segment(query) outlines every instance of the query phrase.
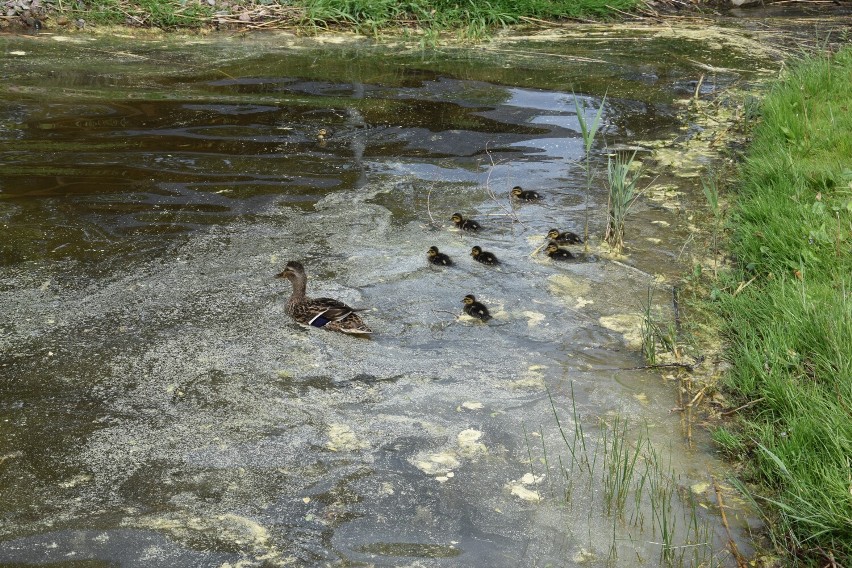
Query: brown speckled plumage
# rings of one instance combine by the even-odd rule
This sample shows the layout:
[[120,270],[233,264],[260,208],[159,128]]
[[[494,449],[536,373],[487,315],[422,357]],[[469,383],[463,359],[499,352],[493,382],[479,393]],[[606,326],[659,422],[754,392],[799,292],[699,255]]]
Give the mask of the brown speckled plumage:
[[372,333],[371,329],[365,325],[356,312],[361,310],[353,309],[344,303],[330,298],[307,298],[306,293],[307,278],[303,264],[292,260],[286,266],[285,270],[276,276],[287,279],[291,282],[293,290],[285,311],[297,322],[301,324],[354,335],[367,335]]
[[559,244],[583,244],[583,239],[575,233],[569,231],[561,232],[556,229],[551,229],[547,234],[547,238]]

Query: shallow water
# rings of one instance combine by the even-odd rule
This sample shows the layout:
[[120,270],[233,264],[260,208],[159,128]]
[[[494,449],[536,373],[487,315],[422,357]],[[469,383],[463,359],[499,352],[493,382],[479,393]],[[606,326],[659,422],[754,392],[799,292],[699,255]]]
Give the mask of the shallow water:
[[[774,50],[750,51],[736,42],[741,27],[721,28],[714,40],[731,42],[710,52],[702,39],[636,26],[621,28],[589,27],[579,36],[514,38],[483,47],[424,49],[273,35],[162,39],[37,36],[1,38],[0,95],[0,306],[0,425],[0,563],[75,566],[554,566],[659,564],[663,537],[652,507],[666,509],[681,565],[734,565],[714,510],[710,474],[727,475],[703,439],[694,450],[684,443],[672,387],[654,373],[630,369],[644,364],[634,338],[650,286],[656,311],[670,309],[670,286],[706,244],[691,235],[691,205],[702,199],[698,182],[661,167],[655,184],[676,183],[676,192],[639,201],[628,228],[629,255],[615,262],[598,248],[606,198],[599,180],[588,195],[581,167],[582,142],[573,93],[586,107],[597,107],[606,93],[604,136],[594,148],[595,168],[605,165],[605,145],[637,145],[695,134],[678,100],[760,78],[778,66]],[[283,312],[290,285],[272,277],[291,258],[306,263],[310,295],[335,297],[361,308],[376,337],[365,341],[294,325]],[[620,518],[604,507],[608,435],[627,417],[627,441],[649,439],[655,450],[639,461],[669,485],[665,508],[645,490]],[[551,226],[582,232],[588,204],[592,254],[563,265],[532,254]],[[496,316],[487,325],[460,316],[462,296],[473,292]],[[475,237],[453,229],[448,217],[457,210],[480,221],[487,229]],[[518,183],[546,194],[543,204],[512,204],[506,195]],[[454,257],[455,267],[429,267],[424,252],[433,244]],[[477,265],[467,254],[476,243],[503,260],[498,268]],[[731,510],[732,533],[747,554],[746,517]],[[695,57],[716,69],[699,83]]]

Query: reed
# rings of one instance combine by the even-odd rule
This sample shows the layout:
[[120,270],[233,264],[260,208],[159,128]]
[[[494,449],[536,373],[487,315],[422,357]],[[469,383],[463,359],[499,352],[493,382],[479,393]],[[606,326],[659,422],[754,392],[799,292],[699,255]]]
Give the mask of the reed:
[[591,161],[592,155],[591,150],[598,131],[601,124],[602,113],[606,102],[606,93],[602,98],[600,104],[597,109],[591,108],[595,112],[594,117],[590,124],[586,116],[586,105],[573,94],[576,114],[580,126],[583,142],[584,156],[583,167],[586,179],[586,186],[584,206],[584,249],[587,254],[589,251],[589,233],[590,211],[590,201],[592,189],[593,173]]
[[629,154],[618,152],[608,157],[607,177],[609,194],[608,199],[608,221],[604,239],[615,252],[622,252],[624,248],[625,223],[628,213],[638,196],[637,184],[642,172],[642,168],[633,169],[636,152]]

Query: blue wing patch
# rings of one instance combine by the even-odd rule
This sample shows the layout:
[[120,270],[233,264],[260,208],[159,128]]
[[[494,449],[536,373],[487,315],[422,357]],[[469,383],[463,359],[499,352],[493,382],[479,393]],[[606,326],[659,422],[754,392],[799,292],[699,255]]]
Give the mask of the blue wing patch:
[[321,314],[319,314],[308,323],[313,326],[320,328],[324,327],[327,324],[332,320],[326,318]]

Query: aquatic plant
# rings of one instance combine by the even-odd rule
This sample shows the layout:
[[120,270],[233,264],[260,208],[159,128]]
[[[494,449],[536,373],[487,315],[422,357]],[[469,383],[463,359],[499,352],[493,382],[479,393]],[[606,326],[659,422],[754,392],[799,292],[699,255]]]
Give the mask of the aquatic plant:
[[621,252],[624,247],[624,232],[625,222],[628,212],[638,196],[636,185],[642,173],[641,167],[636,170],[633,166],[636,153],[635,151],[628,157],[625,153],[618,152],[608,157],[608,165],[607,174],[609,194],[608,201],[608,221],[604,239],[615,252]]
[[589,218],[590,212],[589,203],[591,192],[593,176],[591,164],[591,149],[601,123],[602,114],[606,99],[606,93],[601,100],[600,105],[597,109],[591,108],[595,111],[595,115],[590,125],[588,122],[585,114],[586,106],[573,94],[574,101],[577,118],[580,126],[583,140],[584,156],[583,170],[586,175],[586,185],[584,209],[584,249],[588,254],[589,242]]
[[714,277],[718,276],[717,271],[718,241],[722,226],[723,218],[723,213],[720,206],[719,197],[718,179],[716,175],[711,175],[701,179],[703,192],[713,219],[712,234],[712,251],[713,259]]
[[[657,565],[682,568],[716,566],[716,555],[725,545],[722,538],[715,534],[713,525],[693,492],[684,488],[691,483],[676,475],[671,465],[651,443],[647,427],[638,427],[618,413],[598,420],[597,440],[587,442],[572,395],[573,435],[569,434],[551,396],[550,401],[557,430],[563,446],[548,449],[546,460],[535,460],[528,437],[525,458],[535,476],[541,473],[547,478],[553,463],[560,473],[556,480],[564,483],[564,502],[569,507],[580,501],[586,509],[589,526],[589,549],[606,550],[597,531],[608,524],[611,536],[605,561],[607,565],[616,565],[620,553],[626,550],[636,555],[637,564],[644,563],[649,545],[660,547]],[[544,471],[534,469],[533,464],[537,462],[544,465]],[[546,429],[541,429],[543,452]],[[563,461],[563,451],[568,453]]]

